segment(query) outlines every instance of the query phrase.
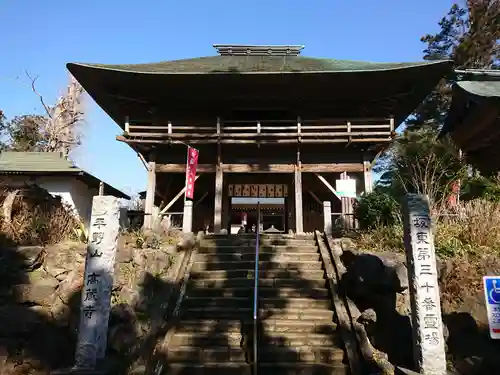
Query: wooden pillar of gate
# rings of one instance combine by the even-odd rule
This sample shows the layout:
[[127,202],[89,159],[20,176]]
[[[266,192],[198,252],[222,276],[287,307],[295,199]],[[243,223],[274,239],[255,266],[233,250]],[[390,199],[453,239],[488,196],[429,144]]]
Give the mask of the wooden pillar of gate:
[[215,190],[214,213],[214,233],[220,233],[222,228],[222,215],[223,193],[223,173],[221,159],[221,153],[220,144],[218,144],[218,149],[216,169],[215,178]]
[[152,229],[154,220],[153,213],[154,204],[155,200],[156,184],[156,161],[155,154],[156,153],[152,152],[149,157],[150,160],[148,164],[147,178],[146,199],[145,197],[144,214],[145,214],[143,227],[146,231]]
[[297,151],[297,162],[295,166],[294,175],[294,192],[295,200],[294,198],[295,210],[295,226],[297,234],[303,234],[303,210],[302,187],[302,176],[300,156],[300,151]]
[[[342,220],[344,229],[349,230],[355,228],[354,217],[353,198],[345,197],[341,197],[341,206]],[[345,180],[350,179],[346,172],[342,172],[340,178],[341,180]]]

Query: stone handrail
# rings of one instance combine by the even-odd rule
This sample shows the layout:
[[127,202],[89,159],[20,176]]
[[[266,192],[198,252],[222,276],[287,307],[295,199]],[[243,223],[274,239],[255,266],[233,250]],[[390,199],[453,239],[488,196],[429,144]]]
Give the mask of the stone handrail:
[[[358,346],[360,350],[364,362],[371,371],[374,371],[370,374],[394,374],[394,366],[384,358],[379,358],[376,354],[376,349],[372,346],[365,328],[358,320],[361,315],[361,313],[355,304],[345,293],[341,288],[340,294],[346,303],[346,308],[351,319],[352,327],[354,331]],[[342,255],[342,248],[334,242],[333,238],[330,234],[326,234],[325,237],[328,250],[331,255],[334,264],[337,271],[337,275],[339,282],[347,270],[341,260],[340,255]]]
[[322,235],[319,231],[315,231],[315,236],[319,247],[322,260],[326,272],[327,280],[331,292],[332,300],[336,313],[341,334],[345,347],[351,372],[354,375],[360,375],[362,372],[362,364],[360,360],[359,349],[354,332],[353,331],[350,316],[346,306],[340,296],[339,289],[339,280],[338,273],[332,260],[331,254],[325,243]]
[[[165,301],[163,313],[160,320],[153,323],[150,331],[143,345],[136,350],[132,355],[136,361],[140,356],[149,357],[148,352],[153,354],[149,359],[155,358],[154,352],[165,350],[173,334],[175,323],[182,301],[184,297],[187,284],[198,247],[203,237],[203,233],[199,231],[196,241],[186,241],[179,254],[180,258],[174,265],[166,279],[172,286],[165,296]],[[154,373],[154,368],[149,365],[144,374],[150,374]],[[156,345],[157,340],[161,335],[165,335],[161,344]]]

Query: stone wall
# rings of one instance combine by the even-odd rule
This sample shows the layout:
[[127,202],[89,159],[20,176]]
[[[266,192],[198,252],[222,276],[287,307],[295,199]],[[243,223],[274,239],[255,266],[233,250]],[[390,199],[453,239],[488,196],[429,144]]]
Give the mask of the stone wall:
[[[0,254],[0,368],[1,375],[22,374],[47,374],[51,371],[73,365],[77,329],[79,320],[80,292],[83,281],[85,245],[76,243],[68,243],[49,247],[26,247],[3,249]],[[174,288],[172,274],[176,272],[176,262],[184,252],[177,252],[175,241],[171,245],[140,249],[136,248],[135,240],[128,243],[122,237],[117,256],[112,298],[112,310],[108,333],[108,356],[110,364],[118,369],[116,373],[125,373],[132,362],[142,355],[152,327],[161,322],[166,306],[165,296]]]
[[[388,361],[394,366],[413,368],[412,334],[410,317],[411,309],[410,304],[408,278],[405,254],[397,252],[378,252],[360,251],[351,240],[343,239],[339,241],[342,249],[340,257],[347,270],[343,276],[341,284],[347,295],[355,304],[360,313],[357,319],[364,326],[371,344],[377,351],[376,355]],[[489,339],[483,291],[474,291],[465,299],[457,302],[453,307],[443,304],[444,335],[449,369],[465,375],[486,375],[500,372],[500,360],[498,353],[500,347],[496,341]],[[452,260],[437,259],[439,282],[442,296],[447,293],[445,289],[457,266]],[[462,288],[471,288],[471,285],[458,285]]]

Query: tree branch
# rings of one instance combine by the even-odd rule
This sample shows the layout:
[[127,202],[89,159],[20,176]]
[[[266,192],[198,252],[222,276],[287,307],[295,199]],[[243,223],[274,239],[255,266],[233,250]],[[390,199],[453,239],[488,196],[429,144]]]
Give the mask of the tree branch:
[[27,70],[25,70],[25,73],[30,80],[31,82],[31,87],[33,92],[38,96],[41,103],[46,113],[49,117],[52,117],[51,112],[49,108],[45,103],[43,99],[43,97],[36,89],[35,83],[38,78],[38,76],[34,78],[31,76]]

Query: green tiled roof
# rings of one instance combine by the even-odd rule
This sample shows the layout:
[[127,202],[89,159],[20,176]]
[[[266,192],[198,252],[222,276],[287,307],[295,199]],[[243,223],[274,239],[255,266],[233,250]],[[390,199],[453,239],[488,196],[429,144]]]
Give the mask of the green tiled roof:
[[500,76],[498,80],[476,81],[461,81],[457,83],[460,88],[470,94],[482,97],[489,98],[500,98]]
[[[80,175],[90,187],[98,188],[101,180],[76,166],[69,160],[64,157],[61,152],[21,152],[5,151],[0,153],[0,174],[35,174],[39,175],[48,174]],[[105,183],[105,192],[121,198],[130,199],[130,197],[119,190]]]
[[82,170],[75,166],[70,161],[63,157],[61,153],[57,152],[0,152],[0,173],[10,172],[27,173],[31,172],[38,173],[60,173],[76,173],[83,172]]
[[391,70],[443,63],[443,61],[423,62],[383,63],[342,60],[296,56],[210,56],[196,58],[141,64],[120,64],[122,65],[72,63],[68,64],[68,68],[75,65],[93,68],[127,72],[153,74],[165,74],[182,73],[186,74],[203,73],[269,73],[312,72],[351,72]]

